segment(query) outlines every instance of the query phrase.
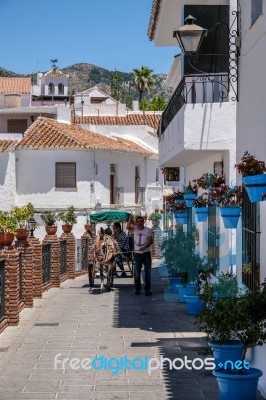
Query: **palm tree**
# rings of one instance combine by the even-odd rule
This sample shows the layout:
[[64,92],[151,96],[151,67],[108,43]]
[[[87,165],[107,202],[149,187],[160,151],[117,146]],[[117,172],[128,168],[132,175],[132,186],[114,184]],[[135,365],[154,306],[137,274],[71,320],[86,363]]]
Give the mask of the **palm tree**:
[[153,70],[147,67],[142,66],[140,69],[133,69],[133,80],[139,93],[139,101],[141,101],[144,90],[148,91],[152,89],[154,83],[153,78],[150,74],[154,71]]

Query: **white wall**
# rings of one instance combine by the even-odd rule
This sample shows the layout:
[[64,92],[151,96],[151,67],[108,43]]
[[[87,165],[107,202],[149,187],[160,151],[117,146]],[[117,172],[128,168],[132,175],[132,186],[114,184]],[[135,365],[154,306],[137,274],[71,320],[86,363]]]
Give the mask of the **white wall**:
[[[237,162],[239,162],[243,154],[247,150],[258,159],[266,161],[266,123],[265,100],[266,81],[265,78],[266,56],[265,52],[266,42],[266,2],[263,0],[263,13],[252,26],[251,21],[251,3],[244,0],[240,0],[241,18],[241,39],[240,62],[239,85],[240,89],[239,96],[237,127]],[[264,202],[260,204],[260,222],[261,226],[260,245],[260,278],[262,282],[266,276],[266,250],[265,246],[266,234],[266,205]],[[254,349],[253,354],[253,366],[261,369],[265,372],[259,380],[259,388],[264,396],[266,396],[266,369],[265,365],[266,351],[266,345]],[[240,175],[237,181],[241,181]]]
[[[98,198],[101,205],[102,209],[110,209],[110,196],[109,192],[110,184],[110,164],[115,164],[116,168],[116,180],[115,187],[124,187],[124,203],[120,208],[133,211],[136,209],[135,198],[135,167],[139,166],[140,182],[140,187],[145,187],[146,191],[145,195],[148,214],[152,209],[149,199],[154,198],[158,199],[158,204],[162,205],[162,185],[156,181],[156,175],[155,171],[158,166],[158,160],[153,158],[131,153],[126,153],[111,151],[96,151],[75,149],[71,150],[67,149],[45,150],[17,150],[17,160],[16,164],[17,182],[17,199],[16,204],[20,206],[31,202],[37,210],[62,209],[72,205],[82,212],[90,209],[94,210]],[[77,184],[77,189],[55,189],[55,162],[76,162]],[[137,209],[145,211],[145,204],[143,207],[138,206]],[[160,180],[162,183],[162,176]]]
[[6,211],[11,209],[15,205],[16,191],[15,168],[15,155],[14,151],[9,153],[0,153],[0,197],[1,211]]

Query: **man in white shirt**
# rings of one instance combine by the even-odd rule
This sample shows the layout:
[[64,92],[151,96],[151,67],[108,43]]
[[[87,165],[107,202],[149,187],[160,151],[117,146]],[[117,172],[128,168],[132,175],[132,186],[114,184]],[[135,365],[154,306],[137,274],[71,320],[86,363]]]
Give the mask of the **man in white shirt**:
[[127,228],[129,231],[133,231],[134,237],[134,262],[135,293],[137,295],[139,295],[141,290],[141,273],[142,265],[144,265],[145,279],[145,286],[144,284],[145,295],[149,296],[153,294],[150,290],[151,284],[151,246],[153,242],[153,234],[151,229],[144,226],[144,219],[142,216],[138,216],[136,220],[136,226],[132,226],[132,216],[130,216],[127,224]]

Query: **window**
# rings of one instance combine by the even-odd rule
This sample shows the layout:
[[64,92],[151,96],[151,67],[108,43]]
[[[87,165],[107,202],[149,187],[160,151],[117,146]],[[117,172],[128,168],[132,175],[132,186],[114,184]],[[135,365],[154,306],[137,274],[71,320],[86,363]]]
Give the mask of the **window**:
[[140,181],[139,166],[135,166],[135,203],[138,203],[139,202],[140,186]]
[[49,83],[48,88],[48,94],[54,94],[54,84],[53,83]]
[[7,120],[7,132],[10,133],[23,133],[26,131],[27,127],[27,119],[14,119],[10,120]]
[[252,0],[251,7],[251,24],[252,26],[261,14],[262,16],[262,12],[263,0]]
[[159,168],[156,168],[156,180],[155,178],[156,182],[159,182]]
[[76,188],[76,163],[63,163],[60,162],[56,163],[56,178],[55,187],[58,188]]
[[64,85],[61,83],[59,83],[58,88],[58,94],[64,94]]
[[116,196],[115,189],[115,181],[116,169],[115,164],[110,164],[110,204],[115,204],[115,194]]

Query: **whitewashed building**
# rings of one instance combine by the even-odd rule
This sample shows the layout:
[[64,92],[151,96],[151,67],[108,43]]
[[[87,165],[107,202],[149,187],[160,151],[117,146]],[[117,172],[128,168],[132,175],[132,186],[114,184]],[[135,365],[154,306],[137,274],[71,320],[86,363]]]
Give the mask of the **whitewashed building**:
[[[52,119],[39,117],[25,133],[23,138],[18,141],[0,141],[1,147],[0,161],[1,165],[1,209],[10,209],[13,205],[21,206],[31,202],[39,213],[46,210],[62,210],[73,204],[77,211],[80,218],[74,232],[78,238],[84,230],[84,224],[89,213],[96,210],[119,209],[142,214],[153,211],[155,206],[161,206],[162,198],[162,176],[158,174],[158,154],[150,147],[122,137],[113,135],[104,135],[80,128],[78,125],[60,123]],[[38,229],[35,234],[40,237],[44,237],[44,229]],[[38,217],[38,223],[43,224]]]
[[[187,185],[191,181],[205,173],[224,173],[227,184],[234,185],[236,181],[235,163],[236,145],[236,114],[235,87],[231,85],[228,72],[228,33],[226,29],[217,28],[215,35],[209,34],[204,38],[197,58],[181,54],[174,57],[167,80],[167,84],[175,89],[166,109],[161,117],[159,144],[159,164],[163,167],[184,167],[183,184]],[[185,24],[185,18],[190,15],[196,18],[196,24],[210,30],[217,21],[228,25],[232,24],[231,12],[236,5],[233,1],[225,0],[220,2],[195,0],[192,5],[190,1],[168,1],[154,0],[152,8],[148,32],[149,39],[154,41],[156,46],[176,46],[178,51],[178,43],[173,33],[181,26]],[[217,210],[216,217],[212,218],[214,225],[211,230],[205,222],[198,225],[200,236],[200,249],[203,255],[211,248],[215,248],[217,267],[227,271],[230,267],[235,240],[234,232],[228,233],[221,222]],[[224,55],[217,56],[220,52]],[[215,236],[215,241],[210,236]]]

